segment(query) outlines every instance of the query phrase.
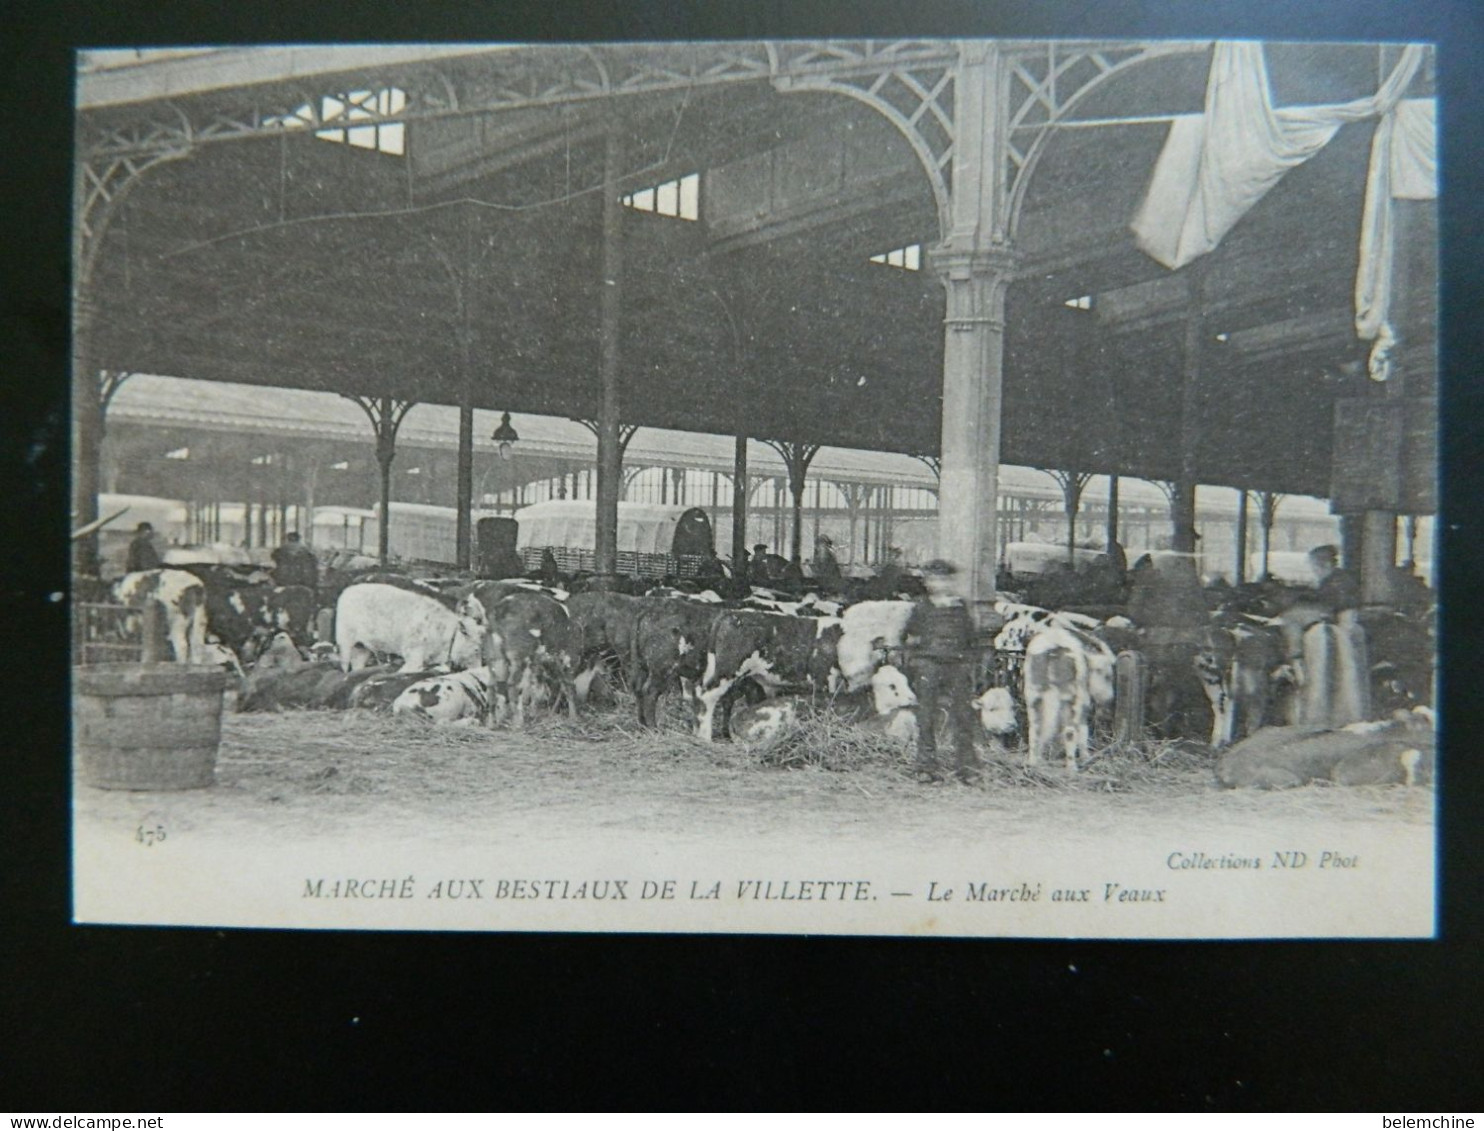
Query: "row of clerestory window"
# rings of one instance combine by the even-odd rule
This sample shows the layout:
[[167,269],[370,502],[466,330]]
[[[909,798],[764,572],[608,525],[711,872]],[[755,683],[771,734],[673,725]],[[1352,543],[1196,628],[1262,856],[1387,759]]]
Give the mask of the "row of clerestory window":
[[315,129],[314,136],[320,139],[397,156],[405,155],[406,125],[400,122],[384,122],[372,124],[350,124],[397,114],[405,108],[407,100],[406,92],[400,88],[390,87],[377,90],[352,91],[341,96],[323,96],[320,101],[320,114],[316,116],[307,102],[289,113],[268,119],[266,124],[292,129],[308,128],[316,123],[343,122],[348,124]]
[[622,196],[621,203],[626,207],[690,221],[699,221],[699,174],[693,173]]

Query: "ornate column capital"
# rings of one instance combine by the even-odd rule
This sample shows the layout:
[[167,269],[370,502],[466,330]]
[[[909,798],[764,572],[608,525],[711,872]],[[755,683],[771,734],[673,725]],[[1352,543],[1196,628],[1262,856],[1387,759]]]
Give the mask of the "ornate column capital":
[[929,266],[935,271],[947,290],[945,326],[962,333],[982,326],[1000,333],[1004,330],[1004,300],[1009,284],[1014,281],[1020,261],[1018,253],[1009,243],[996,243],[986,247],[963,247],[950,242],[928,251]]
[[955,281],[979,278],[1010,282],[1020,269],[1022,259],[1020,252],[1009,241],[997,241],[985,245],[951,240],[926,251],[928,265],[945,281]]

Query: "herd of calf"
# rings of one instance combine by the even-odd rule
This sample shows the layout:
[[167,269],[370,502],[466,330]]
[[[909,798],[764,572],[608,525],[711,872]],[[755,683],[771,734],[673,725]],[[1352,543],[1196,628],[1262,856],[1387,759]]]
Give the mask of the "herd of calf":
[[[656,726],[661,695],[679,689],[693,712],[695,734],[702,739],[763,740],[817,704],[909,744],[919,727],[904,636],[913,602],[899,599],[842,603],[757,589],[744,599],[723,600],[714,593],[655,589],[642,596],[596,591],[572,593],[527,581],[427,582],[373,572],[340,590],[333,610],[315,610],[314,593],[167,568],[124,577],[114,589],[123,604],[160,603],[175,656],[196,662],[224,661],[241,676],[238,710],[374,707],[435,722],[473,721],[522,727],[533,710],[549,705],[575,714],[589,703],[596,679],[619,680],[633,693],[642,725]],[[1088,616],[997,600],[988,687],[974,700],[985,734],[998,744],[1024,727],[1028,761],[1059,755],[1073,771],[1089,752],[1094,721],[1112,711],[1115,688],[1115,648],[1136,644],[1138,631],[1125,617],[1103,622]],[[1234,628],[1213,628],[1182,663],[1185,677],[1196,676],[1211,706],[1211,746],[1226,747],[1265,721],[1250,700],[1265,694],[1269,672],[1252,661],[1250,619]],[[1280,764],[1273,774],[1217,771],[1224,785],[1287,783],[1287,763],[1268,735],[1259,762]],[[1226,752],[1221,765],[1240,767],[1251,739]]]

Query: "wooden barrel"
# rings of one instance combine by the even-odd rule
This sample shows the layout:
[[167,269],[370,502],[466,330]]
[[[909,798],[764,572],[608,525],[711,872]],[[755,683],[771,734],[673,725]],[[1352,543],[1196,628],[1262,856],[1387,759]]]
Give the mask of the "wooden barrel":
[[167,663],[140,664],[114,663],[75,667],[73,693],[74,750],[79,776],[85,784],[106,789],[145,790],[176,790],[207,787],[213,784],[216,757],[220,742],[222,702],[227,676],[217,667]]

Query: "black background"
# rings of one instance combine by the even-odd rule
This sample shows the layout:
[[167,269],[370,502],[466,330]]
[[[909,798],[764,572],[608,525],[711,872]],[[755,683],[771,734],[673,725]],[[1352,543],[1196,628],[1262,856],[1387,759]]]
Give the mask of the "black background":
[[[1475,91],[1484,16],[1470,3],[1004,3],[502,5],[462,3],[176,3],[7,4],[0,44],[5,146],[0,180],[5,478],[5,708],[0,740],[0,1043],[0,1105],[35,1112],[624,1106],[968,1106],[992,1109],[1478,1110],[1484,1024],[1477,680],[1480,445],[1480,101]],[[65,605],[47,596],[66,587],[68,231],[73,47],[305,41],[496,40],[807,37],[860,34],[1429,39],[1440,42],[1445,343],[1443,574],[1445,671],[1440,940],[1433,942],[1114,943],[778,938],[380,934],[74,927],[69,924]]]

